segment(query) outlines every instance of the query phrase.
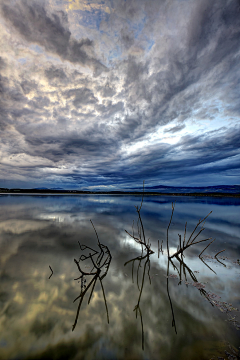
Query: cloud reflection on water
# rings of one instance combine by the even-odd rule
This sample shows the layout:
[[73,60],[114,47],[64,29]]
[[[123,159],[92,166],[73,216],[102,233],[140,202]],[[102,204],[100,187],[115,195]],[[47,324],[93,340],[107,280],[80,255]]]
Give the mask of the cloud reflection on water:
[[[43,198],[33,197],[21,197],[21,201],[15,197],[0,197],[1,205],[0,211],[1,245],[0,257],[1,263],[0,324],[0,353],[2,358],[13,358],[17,356],[34,359],[43,358],[48,354],[55,354],[57,359],[63,358],[67,352],[69,359],[111,358],[126,359],[134,358],[141,359],[148,356],[152,359],[168,359],[175,358],[184,359],[187,353],[193,359],[199,359],[193,352],[198,346],[199,337],[205,346],[211,338],[216,349],[219,340],[231,340],[236,343],[238,334],[225,320],[217,309],[213,309],[199,294],[198,290],[192,286],[178,285],[178,280],[169,278],[169,286],[178,332],[177,337],[171,326],[172,317],[166,290],[166,257],[162,256],[158,259],[156,253],[151,256],[151,285],[145,281],[141,299],[141,308],[144,324],[145,353],[141,349],[141,322],[136,320],[133,311],[138,299],[138,289],[132,284],[131,269],[123,266],[125,262],[140,255],[141,251],[123,240],[127,238],[124,229],[131,230],[132,220],[136,218],[135,207],[141,198],[133,197],[105,197],[104,203],[96,203],[96,197],[47,197]],[[100,284],[96,286],[90,306],[83,302],[78,323],[73,333],[71,330],[76,313],[76,306],[73,301],[79,293],[80,285],[73,280],[78,274],[73,259],[80,256],[78,241],[94,248],[96,247],[96,237],[89,221],[90,217],[96,227],[101,242],[108,246],[113,257],[108,276],[104,279],[104,288],[108,305],[110,324],[106,323],[106,312]],[[235,307],[240,305],[237,299],[239,276],[235,274],[238,268],[226,260],[227,268],[215,263],[210,263],[217,275],[213,274],[190,250],[185,260],[192,271],[199,271],[197,277],[210,291],[219,293],[223,301],[234,302]],[[228,235],[228,256],[239,256],[239,233],[236,219],[238,210],[237,206],[223,206],[211,204],[214,219],[210,217],[206,225],[206,237],[216,231],[221,235],[217,239],[219,248],[226,245],[224,241]],[[146,232],[156,249],[158,238],[166,240],[166,229],[171,211],[171,198],[162,203],[154,203],[147,197],[142,209],[142,216]],[[190,198],[187,203],[177,202],[173,220],[174,225],[169,234],[172,247],[177,243],[177,232],[184,232],[183,214],[188,223],[189,231],[193,229],[198,219],[209,213],[209,204],[193,202]],[[8,214],[14,224],[25,224],[16,231],[9,226]],[[214,230],[214,224],[220,223],[223,218],[227,227]],[[60,222],[54,221],[53,213],[61,215],[64,220]],[[49,281],[50,274],[49,265],[53,268],[54,273]],[[198,218],[191,213],[194,207],[198,213]],[[231,220],[235,225],[230,228]],[[170,268],[170,273],[174,272],[174,268]]]

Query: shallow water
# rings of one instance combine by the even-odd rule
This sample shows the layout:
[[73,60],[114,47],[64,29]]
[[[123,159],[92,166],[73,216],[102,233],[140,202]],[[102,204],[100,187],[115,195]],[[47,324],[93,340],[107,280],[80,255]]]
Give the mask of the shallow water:
[[[240,346],[240,315],[236,308],[240,308],[240,268],[237,261],[240,257],[240,199],[232,198],[169,197],[145,196],[141,212],[146,237],[150,242],[154,254],[144,258],[140,246],[124,230],[132,234],[133,219],[136,233],[137,214],[135,207],[141,205],[141,196],[13,196],[7,195],[0,198],[0,359],[173,359],[210,359],[219,356],[225,356],[224,351],[231,353],[228,343],[234,350]],[[94,225],[101,243],[110,250],[111,259],[106,252],[101,261],[110,267],[103,267],[101,274],[106,270],[106,275],[102,280],[103,290],[98,277],[88,306],[91,288],[86,292],[78,317],[77,312],[79,300],[72,302],[81,294],[81,282],[75,279],[81,275],[76,262],[83,253],[86,257],[95,250],[99,252],[92,257],[95,264],[101,251],[90,218]],[[176,257],[168,264],[166,246],[166,231],[172,211],[172,202],[176,199],[175,210],[169,232],[170,254],[175,253],[178,243],[178,234],[184,235],[184,228],[187,220],[186,239],[190,236],[198,221],[212,211],[205,223],[205,229],[199,236],[199,240],[208,238],[217,239],[204,251],[203,263],[198,256],[208,242],[200,243],[187,249],[182,264]],[[91,257],[79,263],[83,272],[90,273],[93,267]],[[85,275],[87,287],[95,275]],[[158,254],[158,241],[163,243],[163,253]],[[81,251],[78,243],[92,248]],[[216,261],[214,254],[224,249]],[[77,319],[74,332],[71,328]]]

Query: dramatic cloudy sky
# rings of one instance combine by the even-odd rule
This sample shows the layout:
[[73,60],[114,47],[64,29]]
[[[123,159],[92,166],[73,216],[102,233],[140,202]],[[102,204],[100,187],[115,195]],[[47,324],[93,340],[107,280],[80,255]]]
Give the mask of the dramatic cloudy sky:
[[240,86],[240,0],[20,0],[0,0],[0,187],[36,187],[40,186],[70,188],[126,188],[140,185],[144,179],[147,185],[162,185],[187,186],[231,184],[239,184],[240,106],[239,100]]

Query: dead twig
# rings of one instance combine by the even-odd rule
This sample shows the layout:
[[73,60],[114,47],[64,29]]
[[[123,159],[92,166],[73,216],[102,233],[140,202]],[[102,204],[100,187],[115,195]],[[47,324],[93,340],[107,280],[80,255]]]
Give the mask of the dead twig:
[[52,273],[51,274],[49,277],[49,280],[53,274],[53,271],[50,265],[49,266],[49,267]]
[[[179,239],[179,244],[177,250],[174,254],[170,256],[169,251],[168,231],[171,224],[174,210],[174,205],[172,202],[172,212],[170,220],[168,225],[167,232],[167,240],[168,258],[170,259],[177,256],[181,254],[182,258],[183,256],[183,252],[188,248],[199,243],[207,241],[211,239],[211,238],[204,239],[202,240],[196,241],[197,238],[201,233],[204,229],[204,223],[207,218],[212,212],[212,211],[206,216],[201,220],[201,218],[198,222],[191,234],[188,240],[186,242],[186,231],[187,223],[186,221],[185,227],[184,238],[183,242],[182,242],[180,233],[179,235],[178,233]],[[203,224],[199,232],[194,236],[194,234],[198,227],[202,222]],[[204,251],[207,247],[203,250]],[[208,246],[210,245],[209,243]]]
[[214,257],[217,258],[217,255],[225,251],[227,249],[225,249],[220,251],[216,254],[215,255]]
[[[150,257],[151,253],[147,251],[147,254],[139,256],[128,261],[123,265],[125,266],[132,262],[132,281],[134,284],[133,277],[133,269],[135,261],[139,262],[137,269],[137,285],[139,292],[138,300],[136,305],[133,311],[136,311],[136,319],[139,312],[140,315],[142,331],[142,348],[144,351],[144,335],[143,320],[141,311],[140,306],[141,298],[143,290],[146,273],[147,272],[149,279],[150,285],[151,283],[150,270]],[[145,260],[142,273],[142,277],[141,284],[139,284],[139,272],[141,265],[141,261]],[[148,270],[146,269],[147,267],[148,265]]]
[[174,211],[175,205],[175,203],[172,203],[172,211],[170,219],[167,230],[167,244],[168,258],[170,257],[169,254],[169,248],[168,233],[169,229],[171,224]]
[[205,262],[203,259],[203,257],[200,257],[200,259],[204,264],[205,265],[213,272],[217,275],[215,271],[206,263]]
[[133,226],[132,227],[132,234],[130,234],[126,229],[125,231],[128,235],[132,237],[137,243],[141,245],[142,249],[142,253],[144,249],[149,254],[155,253],[154,252],[151,248],[151,243],[149,243],[149,238],[147,242],[146,240],[145,233],[143,224],[141,216],[141,210],[143,202],[144,194],[144,180],[143,183],[143,193],[141,202],[140,207],[136,206],[135,207],[138,214],[137,227],[138,232],[138,236],[135,236]]
[[182,253],[188,248],[193,245],[195,245],[202,242],[207,241],[213,238],[208,238],[206,239],[205,239],[192,243],[189,244],[184,246],[184,247],[180,249],[168,258],[170,259],[173,258],[173,257],[178,255]]
[[185,246],[186,233],[187,223],[186,221],[185,228],[184,237],[183,246]]
[[[207,219],[207,218],[212,212],[211,210],[210,213],[204,218],[201,220],[201,218],[191,234],[187,242],[187,244],[189,243],[194,233],[200,224]],[[203,225],[202,228],[199,233],[192,241],[193,242],[196,237],[200,234],[200,232],[204,230]]]
[[202,254],[215,240],[215,239],[211,241],[202,251],[199,255],[199,257],[200,259]]
[[[72,331],[74,330],[77,324],[78,319],[83,299],[87,292],[91,287],[90,295],[88,301],[89,305],[93,294],[93,293],[97,280],[99,280],[101,285],[104,300],[106,309],[107,320],[109,324],[109,318],[108,309],[107,305],[106,298],[102,282],[103,279],[107,274],[111,261],[112,257],[110,251],[106,245],[100,243],[98,235],[96,230],[91,220],[90,220],[96,234],[98,242],[98,245],[100,249],[100,253],[97,251],[85,245],[79,244],[81,250],[91,249],[92,253],[90,252],[88,256],[82,254],[78,262],[75,258],[74,260],[81,275],[77,278],[75,280],[81,279],[81,291],[78,297],[74,301],[74,302],[80,298],[77,311],[74,323],[72,327]],[[93,266],[92,270],[90,272],[86,272],[81,269],[80,262],[85,260],[90,259]],[[91,280],[88,285],[85,285],[86,281],[86,276],[93,276]],[[94,260],[94,256],[99,254],[96,260]],[[106,258],[104,261],[103,259],[105,254]]]
[[173,306],[169,290],[169,261],[172,261],[169,259],[168,258],[167,274],[167,292],[168,296],[171,309],[172,315],[172,327],[174,327],[175,331],[176,335],[177,334],[177,330],[176,325],[174,313]]

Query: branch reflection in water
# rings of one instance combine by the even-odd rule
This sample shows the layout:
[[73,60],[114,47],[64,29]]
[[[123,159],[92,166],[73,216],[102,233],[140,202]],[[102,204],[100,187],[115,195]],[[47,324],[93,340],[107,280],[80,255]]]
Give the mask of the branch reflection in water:
[[[178,285],[181,285],[184,280],[187,287],[190,283],[188,281],[187,274],[190,276],[193,281],[194,287],[195,287],[199,290],[200,294],[206,298],[211,304],[213,306],[214,306],[211,301],[208,294],[204,288],[205,287],[203,284],[199,283],[195,274],[194,273],[183,260],[176,256],[175,259],[177,259],[179,263],[179,270],[178,267],[171,261],[173,260],[169,259],[175,271],[176,270],[177,272],[179,277],[179,281]],[[213,271],[209,266],[208,267]],[[183,276],[184,274],[184,278],[183,280]]]
[[[137,271],[137,285],[139,292],[138,300],[136,305],[133,311],[136,311],[136,319],[139,311],[140,318],[141,320],[142,334],[142,348],[144,351],[144,334],[143,321],[142,314],[140,306],[140,303],[143,289],[147,265],[148,267],[148,271],[147,271],[149,279],[150,285],[151,283],[150,270],[150,257],[151,253],[147,252],[147,253],[144,257],[142,253],[142,255],[128,261],[123,265],[125,266],[130,263],[132,263],[132,281],[134,284],[134,274],[133,276],[134,268],[134,264],[136,260],[138,262]],[[140,286],[139,283],[139,272],[141,265],[141,261],[145,260],[143,269],[142,280]]]
[[[83,301],[84,297],[91,288],[90,295],[88,300],[88,304],[90,304],[91,299],[97,280],[99,280],[101,285],[104,300],[106,309],[107,320],[109,324],[109,317],[107,303],[104,289],[102,281],[107,274],[109,269],[112,257],[109,248],[103,244],[100,243],[98,235],[96,230],[91,220],[90,220],[96,234],[98,245],[100,251],[97,251],[85,245],[81,245],[79,241],[80,250],[82,251],[87,250],[85,251],[91,250],[87,255],[82,254],[78,260],[74,259],[74,260],[81,275],[74,280],[79,280],[81,283],[81,290],[80,294],[74,301],[74,302],[80,299],[74,323],[72,327],[72,331],[74,330],[77,324],[81,306]],[[90,272],[83,271],[79,263],[89,259],[91,259],[92,268]],[[91,277],[91,279],[86,286],[87,281],[86,277]],[[98,254],[96,261],[95,262],[94,258]]]
[[[172,212],[167,231],[167,251],[168,255],[167,274],[166,276],[167,280],[167,292],[172,314],[172,325],[177,335],[177,328],[174,313],[173,305],[169,289],[169,278],[172,277],[179,278],[178,286],[185,280],[186,287],[190,284],[199,290],[200,294],[208,300],[212,306],[216,305],[214,300],[215,294],[208,293],[204,288],[203,284],[199,283],[194,273],[183,260],[184,255],[183,252],[189,247],[204,241],[210,240],[211,238],[198,241],[195,241],[196,239],[204,229],[204,225],[195,237],[191,240],[194,233],[200,224],[205,222],[206,218],[211,214],[211,212],[204,218],[199,220],[188,240],[186,242],[186,232],[187,222],[185,225],[184,241],[181,240],[181,235],[179,235],[179,248],[174,254],[170,256],[169,249],[168,233],[172,220],[175,204],[172,202]],[[150,256],[155,253],[151,248],[151,244],[146,239],[143,223],[141,216],[141,210],[143,202],[144,192],[144,182],[143,184],[143,194],[140,207],[136,206],[135,205],[138,216],[137,225],[137,236],[134,232],[134,221],[132,228],[132,234],[125,230],[128,235],[137,243],[141,246],[141,255],[130,260],[125,263],[124,266],[132,262],[132,281],[134,284],[134,266],[135,262],[138,262],[136,274],[137,282],[137,286],[139,293],[137,304],[134,308],[136,312],[136,319],[139,312],[141,321],[142,333],[142,348],[144,351],[144,335],[143,318],[140,305],[146,273],[147,270],[150,284],[151,284],[150,269]],[[205,263],[201,257],[203,252],[214,240],[210,243],[209,243],[199,256],[200,260],[212,271],[215,272],[210,266]],[[170,264],[172,265],[173,269],[177,271],[178,275],[170,275],[169,272]],[[158,260],[160,252],[163,254],[162,243],[160,248],[158,240]],[[144,260],[141,283],[139,280],[140,277],[139,272]],[[179,269],[172,260],[173,257],[178,261]],[[188,276],[192,279],[193,283],[188,282]]]
[[[168,285],[168,278],[179,278],[178,285],[181,285],[184,281],[186,286],[191,285],[198,289],[201,295],[205,297],[205,298],[213,307],[217,307],[220,311],[227,314],[227,321],[232,322],[236,329],[239,330],[240,326],[238,321],[235,317],[231,317],[230,312],[234,311],[238,311],[238,309],[233,307],[232,304],[218,300],[221,298],[219,296],[211,292],[205,290],[205,285],[199,282],[198,282],[197,278],[195,274],[188,266],[179,256],[173,257],[178,260],[179,268],[178,268],[169,257],[167,275],[167,290],[172,312],[172,324],[175,328],[177,334],[173,308],[170,295]],[[171,263],[173,269],[177,271],[178,275],[169,275],[169,263]],[[206,264],[202,258],[200,259],[206,267],[216,274],[216,273],[210,266]],[[194,282],[188,282],[187,273],[193,281]],[[217,261],[221,264],[226,267],[226,265],[219,261]]]
[[[205,286],[198,281],[196,275],[184,261],[185,256],[184,251],[189,247],[204,241],[210,240],[212,238],[196,241],[196,239],[204,229],[203,224],[196,236],[194,234],[200,224],[204,222],[211,212],[204,218],[199,220],[187,241],[186,234],[187,222],[185,225],[185,230],[183,240],[179,234],[179,245],[177,251],[170,257],[168,236],[169,229],[172,221],[174,210],[174,203],[172,203],[172,214],[167,229],[167,256],[166,289],[171,310],[172,316],[172,326],[177,336],[178,333],[174,312],[174,303],[171,298],[169,280],[171,278],[179,278],[178,285],[184,284],[188,287],[190,285],[198,289],[200,293],[210,303],[212,307],[217,307],[223,312],[228,312],[235,310],[232,305],[218,300],[220,297],[213,293],[206,291]],[[80,250],[84,252],[78,260],[74,259],[81,276],[76,279],[81,283],[81,288],[80,293],[74,301],[79,300],[77,311],[74,323],[72,327],[72,331],[75,329],[84,297],[89,291],[88,305],[90,302],[98,279],[101,286],[106,310],[107,320],[109,324],[109,317],[107,303],[104,289],[102,281],[107,274],[109,269],[112,257],[108,247],[100,243],[97,232],[91,220],[90,220],[97,238],[98,251],[90,247],[79,242]],[[141,215],[144,193],[144,183],[143,186],[143,193],[140,206],[135,207],[138,215],[137,224],[137,231],[134,232],[134,223],[133,221],[132,234],[125,230],[135,243],[139,244],[140,255],[125,262],[124,266],[132,264],[132,284],[136,275],[136,287],[138,291],[137,302],[133,310],[136,315],[136,320],[139,314],[141,323],[142,343],[142,350],[144,350],[144,326],[143,321],[144,315],[141,309],[141,302],[143,293],[143,289],[146,275],[151,286],[150,265],[150,257],[154,254],[149,239],[147,239]],[[203,260],[203,252],[214,242],[214,238],[202,251],[199,255],[200,260],[209,270],[216,274],[214,270]],[[239,325],[235,317],[230,317],[229,321],[234,322],[234,326],[238,329]],[[82,263],[88,260],[88,267],[84,264],[86,268],[92,268],[90,272],[84,271]],[[161,248],[158,240],[158,254],[157,258],[159,259],[160,252],[163,256],[162,240]],[[214,258],[219,263],[226,267],[227,266],[218,260],[217,255],[225,250],[222,250],[216,254]],[[169,273],[171,267],[177,275]],[[134,277],[134,266],[137,262],[137,268],[135,267],[136,272]]]
[[167,292],[170,304],[172,315],[172,327],[174,327],[175,331],[176,335],[177,334],[177,330],[175,320],[173,307],[171,298],[169,290],[169,266],[170,260],[172,264],[172,262],[168,257],[167,273]]
[[[143,202],[144,192],[144,180],[143,183],[143,193],[140,207],[135,206],[138,216],[137,225],[137,236],[135,235],[134,230],[134,223],[133,221],[132,234],[125,230],[126,233],[133,238],[135,242],[141,245],[142,252],[141,255],[126,262],[124,266],[132,262],[132,281],[134,284],[134,274],[133,276],[134,268],[134,264],[136,260],[138,262],[137,273],[137,286],[139,291],[139,295],[137,303],[133,311],[136,311],[136,319],[139,312],[141,321],[142,333],[142,348],[144,351],[144,333],[142,313],[141,311],[140,304],[144,283],[146,272],[146,268],[148,265],[148,275],[150,284],[151,284],[150,271],[150,256],[155,252],[151,248],[151,243],[149,242],[149,238],[146,242],[146,238],[143,223],[141,216],[141,210]],[[141,285],[139,287],[139,272],[142,260],[145,260],[143,270]],[[147,253],[143,256],[144,251]]]
[[[198,282],[196,275],[194,273],[183,260],[183,257],[175,256],[174,258],[178,260],[179,266],[179,268],[175,265],[171,259],[172,258],[168,258],[167,273],[167,292],[169,300],[172,313],[172,328],[173,326],[177,335],[177,331],[175,319],[173,307],[169,290],[169,278],[173,277],[177,278],[178,276],[179,280],[178,285],[181,285],[184,280],[187,288],[190,283],[188,282],[187,273],[193,281],[193,286],[199,290],[200,294],[206,298],[210,303],[213,307],[215,304],[212,300],[212,294],[208,293],[204,288],[204,285]],[[178,275],[169,275],[169,268],[170,262],[173,268],[173,269],[177,271]],[[215,271],[200,258],[203,263],[212,271],[216,274]],[[184,275],[184,279],[183,278]]]
[[[151,285],[150,268],[150,256],[155,253],[151,248],[151,243],[146,238],[143,223],[141,216],[141,210],[143,202],[144,194],[144,180],[143,183],[143,193],[140,207],[135,206],[138,216],[137,225],[137,236],[135,235],[134,230],[134,221],[132,228],[132,235],[126,229],[125,232],[133,238],[135,242],[141,245],[142,252],[141,255],[126,262],[124,266],[132,262],[132,281],[134,284],[134,274],[133,276],[134,268],[134,264],[136,260],[138,262],[137,273],[137,286],[139,291],[139,295],[137,303],[133,311],[136,311],[136,319],[139,312],[141,321],[142,333],[142,348],[144,351],[144,336],[143,319],[141,310],[140,305],[141,298],[143,289],[147,265],[149,270],[147,271],[149,279]],[[139,272],[142,260],[145,260],[143,270],[141,285],[139,287]],[[158,248],[158,257],[160,252]],[[144,251],[147,253],[143,256]]]

